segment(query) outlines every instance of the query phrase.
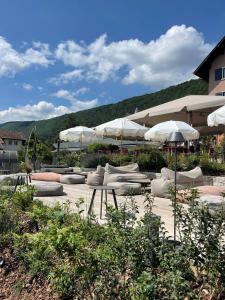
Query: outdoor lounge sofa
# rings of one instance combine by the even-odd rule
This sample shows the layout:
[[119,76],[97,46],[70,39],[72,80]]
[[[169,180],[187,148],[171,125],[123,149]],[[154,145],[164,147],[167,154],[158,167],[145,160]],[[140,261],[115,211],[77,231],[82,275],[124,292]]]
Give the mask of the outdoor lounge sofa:
[[124,166],[116,167],[112,166],[107,163],[105,168],[98,166],[95,172],[89,172],[87,179],[87,184],[92,186],[101,185],[114,185],[120,189],[116,189],[116,194],[121,195],[125,195],[130,194],[130,190],[131,191],[136,194],[141,193],[141,185],[130,181],[140,180],[148,178],[147,175],[140,173],[138,164],[135,163]]
[[[169,187],[174,184],[174,171],[171,170],[167,168],[162,168],[161,173],[161,178],[152,180],[151,185],[151,191],[153,195],[153,196],[164,197],[168,197],[169,195]],[[179,172],[177,172],[177,189],[183,189],[187,187],[192,187],[203,186],[204,184],[204,180],[201,168],[197,167],[189,171]]]

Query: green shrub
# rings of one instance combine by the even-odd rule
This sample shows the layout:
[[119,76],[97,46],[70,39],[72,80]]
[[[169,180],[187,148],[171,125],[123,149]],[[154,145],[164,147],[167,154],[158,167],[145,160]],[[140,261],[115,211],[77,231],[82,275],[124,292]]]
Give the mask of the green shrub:
[[202,155],[200,161],[200,165],[202,169],[204,175],[215,175],[213,176],[225,175],[225,165],[224,163],[220,163],[212,161],[210,161],[207,155]]
[[152,171],[160,171],[162,167],[164,167],[167,165],[165,160],[162,154],[158,149],[154,148],[153,148],[150,150],[149,148],[148,153],[142,153],[135,157],[135,160],[138,164],[141,170]]
[[112,152],[117,150],[120,148],[116,145],[111,144],[97,143],[92,143],[87,146],[87,153],[94,154],[92,153],[97,153],[97,151],[102,150],[102,151],[106,151],[107,150]]
[[60,153],[57,159],[58,159],[58,163],[61,165],[66,165],[70,167],[80,167],[81,162],[83,154],[81,153],[76,152],[72,152],[64,150],[65,151],[60,151]]
[[[83,218],[80,213],[70,213],[68,204],[61,206],[57,204],[55,208],[45,207],[41,202],[26,200],[31,198],[28,192],[17,191],[21,194],[12,194],[9,199],[7,194],[0,193],[0,249],[6,245],[1,243],[4,235],[11,235],[11,252],[19,262],[24,264],[29,274],[42,280],[50,280],[53,287],[62,299],[97,299],[101,300],[120,299],[134,300],[139,299],[163,299],[204,299],[205,293],[209,299],[225,299],[225,247],[224,243],[225,229],[225,213],[223,209],[212,212],[207,206],[199,206],[196,198],[197,194],[195,190],[190,191],[189,206],[185,208],[175,201],[175,193],[171,188],[171,200],[176,209],[177,236],[179,243],[173,243],[166,237],[167,233],[159,217],[155,216],[152,211],[154,199],[146,193],[144,217],[138,218],[138,207],[133,197],[127,198],[117,211],[109,205],[105,223],[100,225],[94,217]],[[36,222],[35,229],[24,225]],[[26,201],[22,201],[23,196]]]

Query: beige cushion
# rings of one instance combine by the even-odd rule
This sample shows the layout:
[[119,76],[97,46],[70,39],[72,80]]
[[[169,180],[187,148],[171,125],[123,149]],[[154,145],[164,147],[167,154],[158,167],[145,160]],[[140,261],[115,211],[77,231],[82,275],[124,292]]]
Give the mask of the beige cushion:
[[103,183],[104,178],[105,168],[99,165],[96,170],[95,172],[89,172],[87,178],[87,184],[91,186],[95,186],[102,185]]
[[59,196],[63,195],[63,185],[59,183],[53,182],[36,182],[31,184],[35,187],[35,196],[39,196],[37,197],[44,196]]
[[115,182],[126,182],[132,180],[137,180],[148,179],[147,175],[140,173],[124,173],[126,174],[121,173],[113,174],[109,174],[106,172],[105,171],[104,181],[104,185],[107,185],[108,183]]
[[[204,183],[204,181],[202,171],[200,167],[197,167],[189,171],[179,172],[177,172],[177,183],[183,185],[187,185],[194,186],[203,185]],[[162,179],[167,180],[174,180],[174,176],[175,172],[171,170],[163,167],[161,171]]]
[[[112,186],[117,188],[119,189],[115,189],[115,193],[118,195],[125,195],[123,196],[134,195],[141,194],[141,184],[137,183],[119,182],[114,182],[107,185]],[[108,192],[111,193],[111,191]]]
[[139,168],[138,164],[134,163],[135,164],[131,164],[124,166],[116,167],[112,166],[107,163],[105,169],[105,171],[109,174],[115,174],[120,173],[122,174],[132,172],[139,172]]
[[73,174],[71,175],[61,175],[60,178],[60,183],[69,184],[84,184],[85,182],[85,176]]

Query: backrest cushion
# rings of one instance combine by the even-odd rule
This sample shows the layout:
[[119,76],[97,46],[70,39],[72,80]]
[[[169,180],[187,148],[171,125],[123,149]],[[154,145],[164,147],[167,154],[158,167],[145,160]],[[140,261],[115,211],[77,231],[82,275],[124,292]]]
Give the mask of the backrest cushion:
[[124,166],[116,167],[112,166],[107,163],[105,167],[105,171],[109,174],[119,174],[117,173],[123,174],[128,173],[139,172],[139,167],[137,163],[131,164]]

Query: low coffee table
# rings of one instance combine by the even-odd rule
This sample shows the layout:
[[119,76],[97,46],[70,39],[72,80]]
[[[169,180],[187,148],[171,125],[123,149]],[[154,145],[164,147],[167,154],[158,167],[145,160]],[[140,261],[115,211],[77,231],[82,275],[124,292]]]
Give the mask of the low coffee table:
[[116,199],[115,190],[119,188],[116,187],[103,185],[104,186],[89,186],[89,188],[93,190],[93,192],[90,204],[88,211],[88,215],[90,215],[92,210],[96,193],[97,190],[101,191],[101,198],[100,215],[100,219],[102,219],[102,215],[103,199],[103,193],[105,190],[105,195],[106,207],[107,205],[107,193],[109,190],[112,191],[113,198],[114,202],[115,208],[118,209],[117,201]]
[[129,180],[129,182],[134,183],[140,183],[143,188],[144,192],[145,192],[147,185],[148,187],[151,183],[151,180],[149,179],[138,179],[136,180]]

